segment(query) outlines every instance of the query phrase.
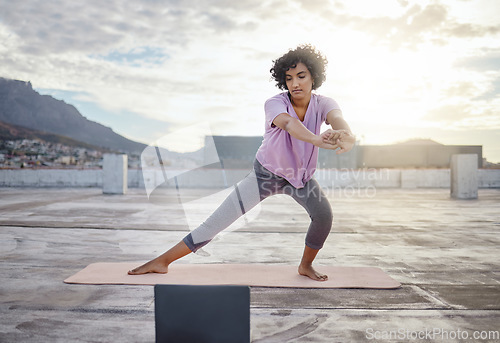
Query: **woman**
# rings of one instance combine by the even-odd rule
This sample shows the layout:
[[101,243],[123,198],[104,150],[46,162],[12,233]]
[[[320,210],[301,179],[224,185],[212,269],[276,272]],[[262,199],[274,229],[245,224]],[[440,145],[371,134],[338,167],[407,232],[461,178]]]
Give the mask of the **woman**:
[[[330,204],[313,175],[316,168],[319,148],[335,150],[339,153],[347,152],[352,149],[355,139],[343,117],[339,107],[333,99],[313,93],[325,80],[325,71],[327,60],[311,46],[304,45],[291,50],[275,61],[271,73],[279,88],[286,91],[267,100],[265,104],[266,128],[263,141],[256,155],[253,172],[246,177],[211,216],[176,245],[162,255],[133,270],[128,273],[132,275],[151,273],[167,273],[169,264],[207,244],[216,234],[226,228],[245,212],[269,196],[276,194],[289,194],[306,210],[312,219],[306,236],[304,252],[297,273],[318,281],[326,281],[328,277],[313,268],[312,263],[327,237],[331,229],[333,218]],[[320,127],[324,121],[333,127],[320,135]]]

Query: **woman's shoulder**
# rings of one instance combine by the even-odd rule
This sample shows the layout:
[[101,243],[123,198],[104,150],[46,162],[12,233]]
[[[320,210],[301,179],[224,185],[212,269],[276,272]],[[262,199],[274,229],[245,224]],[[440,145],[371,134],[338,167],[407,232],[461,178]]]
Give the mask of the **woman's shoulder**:
[[287,92],[283,92],[275,95],[265,101],[265,106],[274,105],[283,105],[287,106],[290,104],[290,100]]
[[275,100],[282,101],[287,102],[285,101],[290,101],[289,99],[288,92],[281,92],[267,99],[266,102]]

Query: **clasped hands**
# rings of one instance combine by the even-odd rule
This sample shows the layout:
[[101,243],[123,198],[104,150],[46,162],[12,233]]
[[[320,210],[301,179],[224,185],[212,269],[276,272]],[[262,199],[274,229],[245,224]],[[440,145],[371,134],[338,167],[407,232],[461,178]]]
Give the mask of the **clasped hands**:
[[356,140],[355,136],[350,133],[346,130],[338,130],[328,129],[320,135],[321,141],[318,145],[321,148],[334,150],[338,149],[335,154],[339,154],[350,151],[354,145]]

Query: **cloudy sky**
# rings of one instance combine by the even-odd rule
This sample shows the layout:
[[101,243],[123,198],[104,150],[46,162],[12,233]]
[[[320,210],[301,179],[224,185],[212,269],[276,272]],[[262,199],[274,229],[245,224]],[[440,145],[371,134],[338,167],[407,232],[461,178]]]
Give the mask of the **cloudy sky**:
[[195,149],[202,142],[193,129],[184,129],[198,123],[208,123],[214,135],[263,135],[263,101],[279,91],[270,79],[269,70],[274,59],[299,44],[311,43],[324,53],[329,59],[327,82],[316,92],[336,99],[361,144],[387,144],[415,138],[428,138],[444,144],[483,145],[483,154],[489,161],[500,162],[500,2],[491,0],[258,0],[149,0],[145,1],[101,0],[74,1],[56,0],[0,0],[0,76],[31,82],[36,90],[75,105],[86,118],[98,122],[131,139],[149,143],[169,133],[183,132],[175,142],[178,151]]

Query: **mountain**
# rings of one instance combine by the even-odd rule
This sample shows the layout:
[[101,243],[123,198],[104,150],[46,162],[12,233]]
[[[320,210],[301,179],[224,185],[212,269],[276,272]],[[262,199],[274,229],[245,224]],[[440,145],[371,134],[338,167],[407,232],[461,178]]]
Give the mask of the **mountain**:
[[65,136],[73,140],[108,149],[131,153],[140,153],[147,145],[135,142],[117,134],[110,128],[89,120],[80,114],[78,110],[73,106],[48,95],[41,95],[33,89],[30,82],[0,78],[0,121],[10,124],[48,133]]
[[109,151],[108,149],[97,147],[89,144],[74,140],[68,137],[64,136],[31,129],[25,127],[9,124],[4,122],[0,122],[0,141],[16,140],[27,139],[33,140],[34,139],[38,139],[46,142],[63,144],[67,146],[76,147],[86,148],[91,150],[95,150],[105,152]]

